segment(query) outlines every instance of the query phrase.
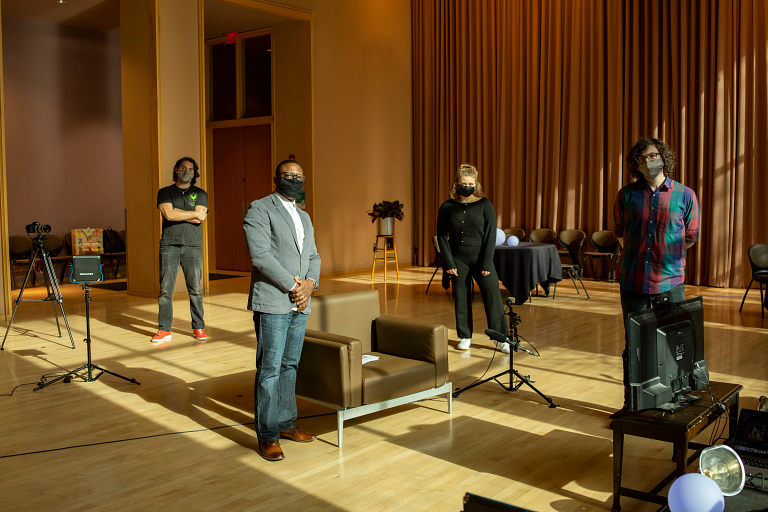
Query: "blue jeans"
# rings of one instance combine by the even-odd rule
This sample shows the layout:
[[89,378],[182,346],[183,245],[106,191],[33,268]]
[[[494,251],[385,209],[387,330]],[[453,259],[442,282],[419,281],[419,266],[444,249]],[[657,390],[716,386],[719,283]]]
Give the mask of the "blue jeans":
[[257,370],[254,387],[254,400],[256,432],[260,444],[279,439],[281,431],[295,428],[294,420],[298,417],[295,396],[295,389],[297,370],[301,354],[308,315],[291,313],[285,314],[271,314],[256,312],[253,315],[257,340],[256,364]]
[[159,309],[158,316],[159,329],[165,331],[171,331],[173,319],[173,293],[178,272],[180,265],[183,271],[189,296],[193,329],[203,329],[205,325],[203,317],[203,299],[201,289],[202,267],[203,256],[201,247],[193,247],[181,245],[161,245],[159,254],[160,272],[160,294],[158,298]]

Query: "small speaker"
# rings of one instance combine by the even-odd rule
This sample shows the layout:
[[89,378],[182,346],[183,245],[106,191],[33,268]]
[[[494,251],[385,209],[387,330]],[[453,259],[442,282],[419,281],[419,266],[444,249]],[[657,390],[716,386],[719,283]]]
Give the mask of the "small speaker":
[[79,255],[73,257],[71,268],[70,282],[75,283],[83,283],[100,282],[104,281],[101,258],[100,255]]

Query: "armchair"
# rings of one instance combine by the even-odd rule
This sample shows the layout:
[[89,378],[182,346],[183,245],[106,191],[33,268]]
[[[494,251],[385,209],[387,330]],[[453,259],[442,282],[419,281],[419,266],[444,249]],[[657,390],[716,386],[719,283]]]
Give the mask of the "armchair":
[[[296,384],[296,396],[337,410],[338,446],[342,447],[344,421],[389,408],[442,394],[447,394],[449,415],[452,410],[452,384],[448,379],[447,330],[444,325],[421,321],[380,315],[379,295],[377,289],[313,296]],[[362,363],[363,354],[377,356],[378,360]]]

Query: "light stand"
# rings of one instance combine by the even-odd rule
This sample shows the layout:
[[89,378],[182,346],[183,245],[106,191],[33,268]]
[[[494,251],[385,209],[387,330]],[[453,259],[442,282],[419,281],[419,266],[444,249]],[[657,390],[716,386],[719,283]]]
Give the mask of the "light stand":
[[[4,350],[4,345],[15,316],[19,304],[24,301],[51,301],[52,303],[58,331],[58,338],[62,337],[58,316],[54,302],[58,303],[70,338],[73,350],[75,345],[62,304],[63,299],[59,285],[49,253],[45,246],[46,238],[43,234],[39,234],[33,241],[35,249],[31,256],[28,270],[18,296],[14,302],[15,306],[2,343],[0,346],[0,350]],[[42,299],[24,299],[22,298],[36,261],[39,254],[42,263],[44,280],[46,285],[47,296]]]
[[[84,291],[86,310],[86,316],[87,336],[84,340],[87,347],[87,364],[47,382],[39,384],[33,391],[41,389],[62,379],[71,379],[72,376],[76,376],[86,382],[92,382],[98,379],[104,372],[130,382],[140,385],[140,383],[134,379],[123,376],[105,369],[92,362],[91,351],[89,304],[91,300],[90,294],[91,290],[86,282],[81,285]],[[87,378],[79,373],[81,371],[87,369]],[[96,370],[100,372],[94,378],[92,370]],[[99,259],[99,271],[101,274],[101,264]]]
[[[510,344],[509,365],[509,369],[496,375],[457,390],[453,392],[453,398],[457,398],[461,393],[492,380],[496,381],[500,385],[507,391],[514,392],[520,389],[524,384],[528,386],[540,396],[548,403],[550,408],[554,408],[559,407],[551,399],[539,391],[532,383],[529,376],[524,376],[514,369],[514,353],[519,349],[535,356],[540,355],[523,347],[518,334],[517,327],[521,321],[520,316],[513,312],[513,300],[509,298],[506,302],[506,309],[505,313],[508,318],[509,332],[508,337],[490,329],[486,329],[485,333],[498,343],[506,342]],[[509,373],[509,386],[505,385],[497,379]]]

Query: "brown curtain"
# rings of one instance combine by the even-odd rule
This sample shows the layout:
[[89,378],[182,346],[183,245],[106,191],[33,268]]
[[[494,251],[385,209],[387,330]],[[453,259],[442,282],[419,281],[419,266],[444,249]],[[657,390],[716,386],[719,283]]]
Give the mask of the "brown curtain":
[[701,210],[701,240],[689,251],[687,281],[694,284],[745,287],[751,274],[746,252],[751,243],[768,242],[768,154],[768,1],[764,0],[444,0],[413,0],[413,82],[416,264],[428,265],[434,258],[432,244],[438,207],[447,197],[457,165],[466,161],[478,166],[483,187],[497,210],[499,227],[582,229],[590,236],[596,230],[613,228],[612,211],[617,190],[632,181],[624,166],[625,151],[635,141],[646,136],[664,139],[678,154],[674,178],[697,191]]

